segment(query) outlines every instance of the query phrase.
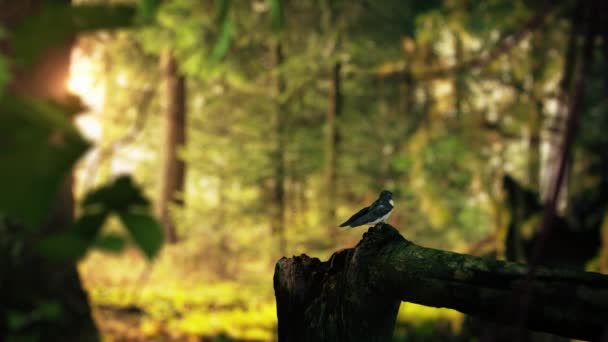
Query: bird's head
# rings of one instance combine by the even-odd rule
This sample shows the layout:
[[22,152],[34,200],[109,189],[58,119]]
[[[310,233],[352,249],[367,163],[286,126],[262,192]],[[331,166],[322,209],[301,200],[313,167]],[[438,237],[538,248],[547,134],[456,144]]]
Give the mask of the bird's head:
[[380,193],[379,198],[382,199],[387,199],[387,200],[392,198],[392,192],[391,192],[387,190],[384,190]]

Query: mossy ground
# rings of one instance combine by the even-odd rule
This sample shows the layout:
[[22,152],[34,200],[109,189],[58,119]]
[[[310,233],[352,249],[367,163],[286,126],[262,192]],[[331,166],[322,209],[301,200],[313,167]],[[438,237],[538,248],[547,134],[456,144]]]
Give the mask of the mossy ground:
[[[272,269],[259,269],[256,276],[249,275],[230,280],[215,279],[203,268],[199,271],[190,268],[185,276],[184,264],[169,262],[176,256],[166,252],[150,267],[139,254],[128,251],[118,257],[99,253],[91,253],[80,265],[79,269],[83,283],[88,292],[94,312],[94,316],[104,341],[275,341],[277,321],[272,283]],[[395,331],[395,340],[427,340],[440,335],[457,335],[463,315],[455,311],[447,309],[438,309],[402,302]]]

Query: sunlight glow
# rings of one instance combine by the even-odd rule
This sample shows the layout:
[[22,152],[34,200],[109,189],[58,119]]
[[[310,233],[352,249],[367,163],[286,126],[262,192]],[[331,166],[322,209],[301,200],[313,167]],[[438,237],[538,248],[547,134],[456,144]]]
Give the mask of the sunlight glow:
[[102,77],[101,66],[95,58],[95,47],[86,54],[81,47],[76,47],[72,50],[70,69],[70,76],[67,83],[68,90],[81,98],[82,102],[87,106],[87,110],[75,117],[75,124],[84,137],[93,142],[93,146],[83,158],[76,169],[75,177],[76,177],[75,195],[79,197],[94,184],[95,176],[95,172],[99,166],[99,149],[98,145],[102,138],[103,132],[102,122],[100,120],[100,115],[105,105],[105,88],[101,81]]
[[88,139],[95,142],[99,142],[102,137],[102,126],[100,122],[97,117],[92,113],[88,112],[77,116],[75,119],[75,124],[78,128],[81,133]]
[[68,88],[71,92],[80,97],[89,110],[76,117],[76,125],[86,138],[95,141],[100,141],[102,133],[102,127],[96,114],[103,109],[105,101],[105,87],[99,81],[100,69],[93,56],[85,54],[81,48],[75,48],[72,53],[70,71],[70,77],[68,81]]
[[70,77],[68,81],[68,89],[75,94],[80,96],[85,104],[90,107],[92,111],[97,112],[101,110],[105,101],[105,89],[103,85],[99,84],[97,75],[99,75],[100,71],[94,60],[89,56],[83,53],[82,49],[77,48],[73,50],[70,71]]

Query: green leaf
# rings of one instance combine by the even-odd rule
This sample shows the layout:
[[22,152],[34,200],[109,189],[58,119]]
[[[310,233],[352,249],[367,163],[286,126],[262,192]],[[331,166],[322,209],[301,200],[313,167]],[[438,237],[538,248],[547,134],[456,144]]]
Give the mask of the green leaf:
[[[121,176],[109,184],[90,192],[85,198],[83,202],[86,214],[79,221],[80,230],[78,229],[80,236],[84,233],[86,238],[92,238],[97,234],[107,215],[112,212],[117,214],[135,242],[148,258],[153,258],[161,247],[163,238],[161,226],[147,211],[149,204],[148,200],[142,195],[141,191],[133,182],[129,176]],[[96,246],[105,249],[116,251],[122,249],[124,242],[120,236],[106,235],[95,242]]]
[[35,320],[40,321],[56,321],[62,318],[63,312],[62,304],[56,300],[50,300],[41,303],[37,308],[30,313],[30,317]]
[[96,237],[98,233],[102,228],[107,216],[108,216],[109,212],[105,210],[99,210],[96,212],[92,212],[88,213],[86,212],[78,218],[71,228],[71,232],[77,236],[81,237],[86,241],[92,241]]
[[282,0],[268,0],[270,9],[271,21],[272,29],[276,32],[281,31],[283,27],[283,9]]
[[8,311],[6,315],[6,320],[7,328],[11,331],[15,331],[20,329],[26,326],[30,321],[28,313],[24,313],[17,311]]
[[41,55],[47,49],[67,42],[78,34],[89,31],[127,27],[131,24],[135,15],[135,8],[131,6],[119,5],[89,5],[71,6],[67,4],[62,4],[46,2],[44,8],[39,11],[37,15],[28,16],[16,29],[11,38],[11,44],[13,55],[18,63],[25,66],[33,64]]
[[412,163],[411,159],[406,156],[400,155],[398,155],[392,159],[391,164],[392,168],[393,168],[397,171],[404,172],[411,169],[412,165]]
[[120,212],[128,210],[131,207],[146,207],[149,205],[149,201],[143,196],[140,190],[133,182],[129,176],[122,176],[117,178],[111,183],[88,193],[83,202],[83,206],[101,206],[104,210]]
[[0,96],[1,98],[3,94],[6,86],[10,80],[10,71],[7,58],[4,55],[0,54]]
[[52,299],[51,301],[45,301],[41,303],[35,308],[29,312],[15,311],[9,310],[6,317],[9,330],[19,330],[35,322],[56,321],[62,318],[63,310],[61,303]]
[[157,10],[160,6],[161,2],[160,0],[139,0],[137,4],[137,9],[139,22],[143,24],[149,24],[154,23]]
[[217,23],[220,27],[227,19],[230,11],[231,4],[231,0],[216,0],[216,2],[215,7],[218,8],[216,19]]
[[125,245],[125,239],[123,236],[115,234],[105,234],[97,239],[94,244],[94,247],[110,252],[116,253],[122,251]]
[[157,220],[149,214],[130,211],[124,211],[119,213],[119,216],[122,222],[138,246],[143,251],[147,258],[151,259],[155,257],[162,245],[163,239],[163,232],[161,227]]
[[215,2],[218,9],[217,22],[219,29],[217,42],[215,44],[211,56],[211,63],[218,63],[225,55],[230,46],[234,25],[233,21],[229,16],[229,11],[231,4],[231,0],[219,0]]
[[74,127],[66,115],[56,106],[49,103],[13,97],[5,97],[0,100],[0,188],[0,215],[5,215],[21,221],[30,228],[37,229],[41,226],[49,211],[56,194],[72,166],[87,149],[88,145]]
[[44,239],[38,243],[38,250],[46,256],[58,259],[73,260],[77,259],[85,255],[90,243],[80,237],[67,233],[49,237]]
[[216,63],[220,61],[226,54],[230,46],[233,29],[234,26],[232,20],[229,18],[224,21],[221,27],[218,40],[215,45],[211,55],[211,62]]

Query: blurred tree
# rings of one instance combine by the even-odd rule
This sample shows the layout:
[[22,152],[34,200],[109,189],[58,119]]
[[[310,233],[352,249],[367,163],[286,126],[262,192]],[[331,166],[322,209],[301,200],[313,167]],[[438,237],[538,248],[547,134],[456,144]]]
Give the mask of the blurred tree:
[[325,145],[324,149],[325,157],[325,174],[326,198],[327,198],[325,219],[330,233],[330,239],[335,240],[337,231],[334,227],[337,221],[336,213],[337,201],[337,182],[339,150],[340,134],[338,124],[338,119],[341,114],[342,110],[341,71],[342,67],[340,62],[336,62],[331,68],[331,82],[329,94],[329,105],[326,112],[325,127]]
[[328,94],[328,107],[326,111],[325,121],[324,142],[324,168],[325,196],[326,198],[324,218],[329,233],[328,236],[331,243],[336,243],[338,230],[333,228],[337,223],[336,211],[338,196],[337,182],[338,174],[338,161],[340,154],[340,150],[339,146],[340,140],[339,119],[342,114],[343,109],[342,78],[342,64],[339,59],[340,21],[339,23],[340,16],[332,7],[332,3],[328,1],[322,1],[320,5],[321,23],[321,34],[327,36],[327,48],[326,53],[330,59],[329,76],[330,83]]
[[163,225],[166,239],[170,244],[178,241],[174,219],[171,214],[170,209],[171,204],[183,206],[184,202],[185,166],[183,159],[179,156],[180,150],[185,144],[186,110],[186,80],[179,70],[176,59],[171,49],[166,48],[161,55],[161,67],[165,86],[164,131],[163,156],[160,175],[160,192],[157,202],[156,212]]
[[273,195],[273,207],[271,219],[271,229],[277,240],[277,250],[280,256],[286,255],[287,241],[286,242],[285,211],[285,182],[286,176],[285,172],[286,126],[286,117],[288,114],[288,110],[283,98],[286,88],[284,70],[284,61],[283,48],[280,36],[271,44],[271,50],[275,76],[274,82],[275,92],[275,112],[273,116],[272,128],[274,129],[274,148],[272,161],[274,166]]

